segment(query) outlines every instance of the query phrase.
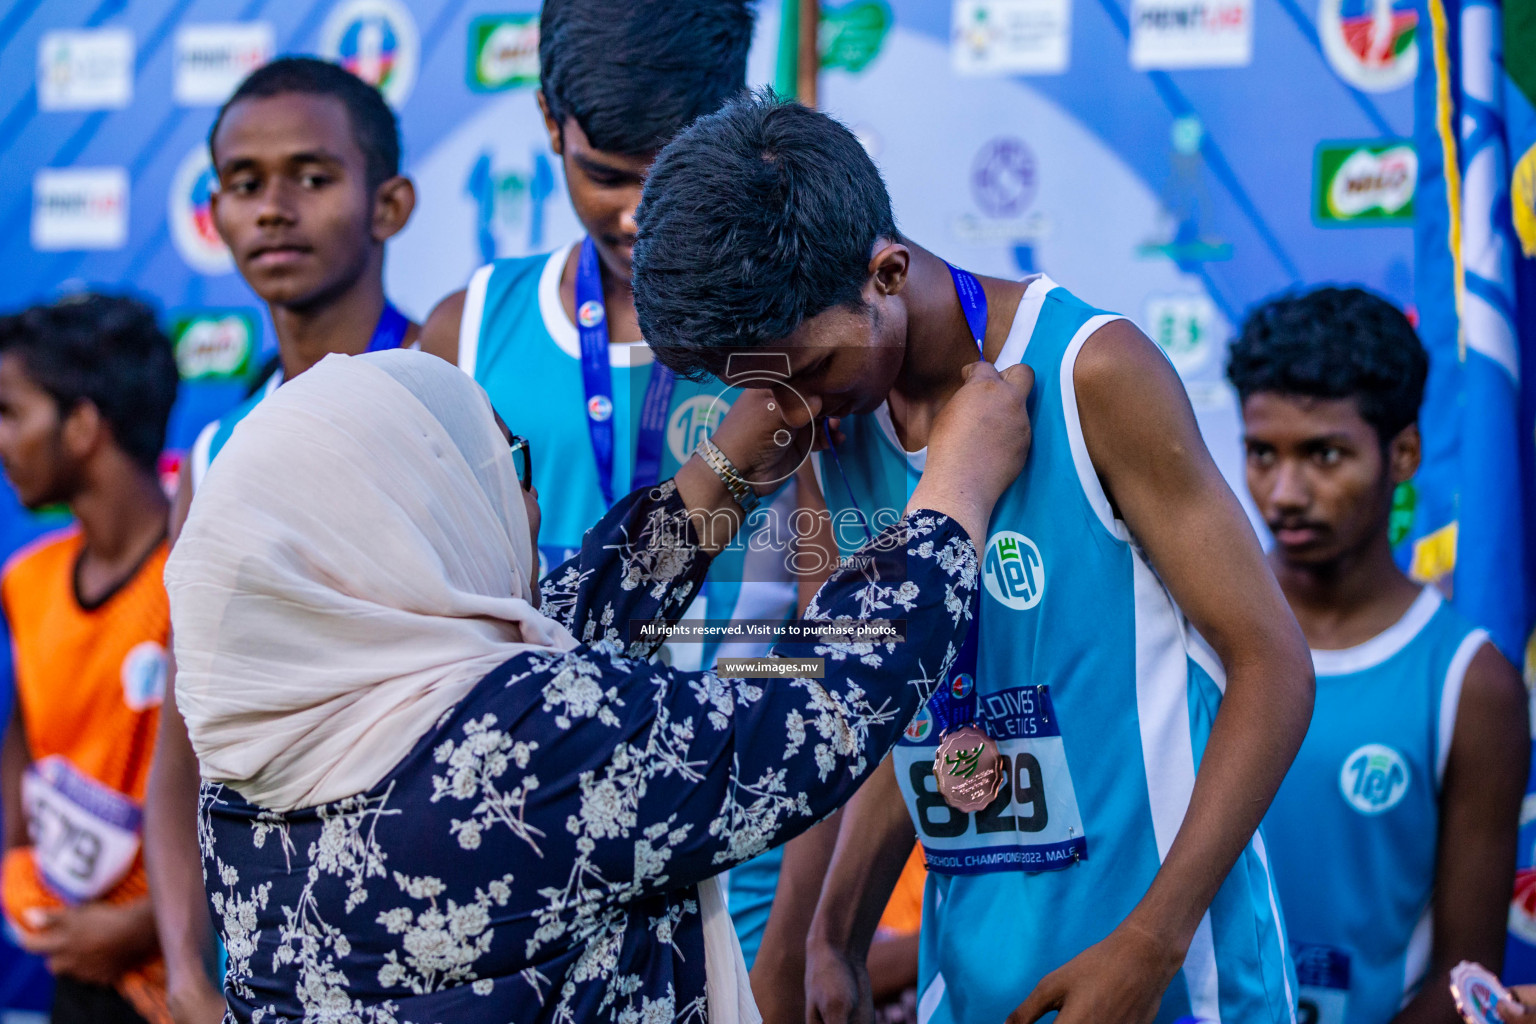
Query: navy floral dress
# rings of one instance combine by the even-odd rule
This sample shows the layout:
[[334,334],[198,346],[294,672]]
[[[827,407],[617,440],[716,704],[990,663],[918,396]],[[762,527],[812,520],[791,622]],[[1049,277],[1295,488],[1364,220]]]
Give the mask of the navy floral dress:
[[825,679],[731,680],[645,661],[651,649],[627,642],[629,620],[675,619],[687,607],[709,568],[671,482],[627,497],[587,535],[581,553],[545,578],[542,605],[584,643],[568,653],[521,653],[483,679],[376,787],[355,797],[287,814],[264,810],[220,784],[202,787],[199,832],[209,901],[227,950],[227,1021],[377,1024],[472,1024],[706,1022],[705,953],[696,884],[795,836],[846,801],[887,752],[952,663],[974,613],[978,579],[975,549],[959,525],[937,513],[915,513],[892,527],[823,587],[806,618],[907,620],[907,643],[783,644],[776,655],[826,658]]

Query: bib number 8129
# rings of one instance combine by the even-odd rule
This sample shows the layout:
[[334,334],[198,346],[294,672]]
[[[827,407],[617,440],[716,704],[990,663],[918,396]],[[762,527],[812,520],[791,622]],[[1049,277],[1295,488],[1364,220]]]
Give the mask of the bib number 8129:
[[[1004,782],[998,797],[987,807],[976,814],[976,831],[982,834],[1008,832],[1037,833],[1047,828],[1049,819],[1041,765],[1033,754],[1021,752],[1011,756],[1001,755]],[[931,839],[957,838],[967,833],[971,815],[952,808],[939,796],[931,762],[916,760],[910,765],[909,780],[914,793],[919,831]],[[1012,805],[1016,805],[1016,814],[1003,814]]]

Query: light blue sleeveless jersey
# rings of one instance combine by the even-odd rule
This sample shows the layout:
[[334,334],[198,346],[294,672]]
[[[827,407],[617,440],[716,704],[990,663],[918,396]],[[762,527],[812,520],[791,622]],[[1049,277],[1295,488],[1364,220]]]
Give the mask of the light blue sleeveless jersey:
[[[531,442],[541,502],[541,558],[547,570],[579,549],[583,533],[607,511],[590,442],[577,329],[563,311],[557,287],[571,247],[546,255],[501,260],[478,269],[468,286],[460,336],[460,365],[485,388],[506,423]],[[756,510],[733,544],[717,556],[700,601],[686,612],[684,618],[788,620],[794,616],[798,590],[784,560],[796,489],[788,484]],[[610,346],[615,424],[614,478],[616,496],[629,491],[640,403],[653,366],[650,350],[641,344]],[[698,383],[678,379],[674,389],[661,470],[662,479],[671,476],[690,455],[700,436],[713,430],[737,393],[714,382]],[[727,881],[729,909],[738,929],[747,963],[753,963],[777,883],[781,853],[775,849],[732,870]],[[771,644],[755,643],[668,644],[663,653],[674,665],[686,668],[711,667],[719,656],[748,657],[766,654]]]
[[[930,710],[921,711],[894,752],[898,779],[930,866],[920,944],[919,1024],[1002,1021],[1042,977],[1110,933],[1144,896],[1182,823],[1225,682],[1221,665],[1191,628],[1112,511],[1087,453],[1071,377],[1081,344],[1112,317],[1088,306],[1043,277],[1031,281],[996,365],[1029,364],[1037,375],[1029,403],[1034,437],[1026,468],[993,511],[984,559],[977,678],[959,676],[948,684],[955,697],[977,696],[979,714],[1006,759],[1004,792],[989,808],[971,815],[952,810],[938,797],[931,771],[940,733]],[[1195,934],[1182,970],[1169,987],[1157,1020],[1166,1024],[1186,1015],[1233,1024],[1294,1022],[1295,990],[1262,838],[1256,835],[1241,855]],[[875,529],[899,515],[923,468],[926,453],[904,453],[884,406],[875,415],[845,418],[839,456],[856,501]],[[842,475],[824,455],[817,467],[841,547],[862,537]]]
[[1312,651],[1317,683],[1313,717],[1306,739],[1264,822],[1296,966],[1303,1020],[1320,1024],[1386,1024],[1416,992],[1429,964],[1432,935],[1431,906],[1436,861],[1440,793],[1467,667],[1489,637],[1460,616],[1431,588],[1425,588],[1400,621],[1364,644],[1346,650]]

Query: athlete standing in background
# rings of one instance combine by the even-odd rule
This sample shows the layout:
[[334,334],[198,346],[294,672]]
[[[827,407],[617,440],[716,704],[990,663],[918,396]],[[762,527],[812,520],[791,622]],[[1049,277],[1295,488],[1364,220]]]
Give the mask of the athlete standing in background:
[[1463,959],[1500,971],[1530,745],[1525,689],[1509,662],[1433,588],[1411,582],[1393,561],[1390,528],[1394,490],[1409,481],[1419,467],[1421,442],[1417,420],[1428,366],[1426,354],[1406,317],[1389,303],[1360,289],[1326,289],[1268,301],[1251,314],[1229,354],[1227,374],[1242,400],[1249,491],[1276,540],[1269,561],[1311,647],[1318,688],[1308,735],[1264,822],[1299,981],[1300,1019],[1309,1024],[1451,1024],[1459,1019],[1448,990],[1448,970]]
[[76,524],[23,548],[7,564],[0,590],[15,652],[16,695],[0,759],[5,858],[0,892],[6,917],[23,948],[45,957],[56,980],[52,1020],[58,1024],[164,1024],[170,1018],[141,851],[140,819],[166,678],[169,608],[162,576],[166,555],[167,500],[156,469],[179,380],[171,347],[150,309],[136,300],[85,294],[0,319],[0,461],[21,502],[30,509],[66,503]]
[[[185,516],[198,481],[240,420],[283,380],[297,376],[330,353],[352,354],[413,344],[420,330],[387,301],[382,283],[386,243],[406,225],[416,202],[413,185],[400,174],[399,129],[394,115],[377,90],[334,64],[308,58],[280,58],[250,74],[221,109],[210,133],[210,153],[220,186],[213,196],[214,222],[248,285],[267,303],[278,341],[281,368],[248,402],[204,429],[185,464],[172,517],[172,541]],[[224,1000],[211,980],[214,947],[197,843],[198,766],[175,704],[172,673],[145,810],[145,855],[156,898],[155,917],[165,955],[170,1006],[178,1024],[214,1024],[223,1018]]]

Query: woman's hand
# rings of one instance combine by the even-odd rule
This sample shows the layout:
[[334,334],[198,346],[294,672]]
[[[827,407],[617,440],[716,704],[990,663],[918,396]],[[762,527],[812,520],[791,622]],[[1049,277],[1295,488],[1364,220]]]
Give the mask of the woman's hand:
[[787,425],[778,402],[771,390],[751,389],[741,391],[711,438],[758,494],[770,494],[797,471],[812,450],[825,447],[825,438],[815,422],[796,428]]
[[991,363],[977,362],[964,367],[964,382],[936,417],[930,437],[924,473],[907,506],[908,510],[929,509],[946,514],[961,524],[980,547],[984,542],[992,508],[1024,466],[1033,437],[1026,403],[1035,378],[1032,369],[1020,363],[999,372]]

